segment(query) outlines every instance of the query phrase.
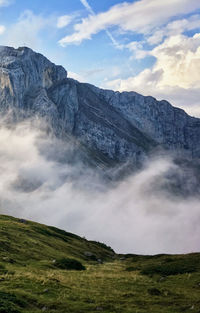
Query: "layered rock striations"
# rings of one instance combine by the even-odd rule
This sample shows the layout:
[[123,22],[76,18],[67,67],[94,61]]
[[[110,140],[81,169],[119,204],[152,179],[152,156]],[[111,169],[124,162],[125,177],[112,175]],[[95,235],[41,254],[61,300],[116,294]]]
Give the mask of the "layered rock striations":
[[173,151],[184,153],[193,158],[200,158],[200,119],[189,116],[182,110],[174,107],[166,101],[158,101],[152,97],[145,97],[134,92],[117,92],[100,89],[89,84],[81,83],[67,77],[67,71],[61,66],[57,66],[40,54],[35,52],[28,48],[22,47],[17,49],[1,46],[0,51],[0,109],[3,114],[12,109],[15,113],[15,117],[19,114],[25,117],[38,115],[50,122],[55,134],[61,137],[71,135],[76,138],[87,147],[111,160],[123,162],[130,160],[137,162],[143,160],[154,148],[161,147]]

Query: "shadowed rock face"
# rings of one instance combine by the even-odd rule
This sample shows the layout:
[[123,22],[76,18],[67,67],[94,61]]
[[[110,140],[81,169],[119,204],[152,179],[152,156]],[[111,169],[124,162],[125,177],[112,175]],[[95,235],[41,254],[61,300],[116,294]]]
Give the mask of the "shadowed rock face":
[[63,67],[57,66],[41,55],[25,47],[16,49],[8,47],[0,47],[0,107],[2,114],[11,109],[15,112],[15,118],[23,113],[23,117],[38,115],[43,117],[50,122],[55,133],[60,137],[71,135],[78,138],[83,144],[111,160],[124,162],[129,159],[136,163],[143,160],[153,148],[161,146],[173,151],[184,151],[189,157],[200,158],[200,119],[191,117],[182,110],[172,106],[166,101],[158,101],[152,97],[145,97],[134,92],[125,92],[121,93],[108,90],[103,90],[91,85],[78,82],[67,77],[67,73]]

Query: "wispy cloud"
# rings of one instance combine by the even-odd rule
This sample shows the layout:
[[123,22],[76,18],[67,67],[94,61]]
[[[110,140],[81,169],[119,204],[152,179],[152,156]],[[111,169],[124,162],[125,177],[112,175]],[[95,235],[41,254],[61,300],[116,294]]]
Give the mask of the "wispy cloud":
[[6,29],[4,25],[0,25],[0,35],[2,35],[5,31]]
[[0,0],[0,6],[7,6],[11,4],[12,2],[9,0]]
[[87,1],[88,0],[80,0],[80,1],[87,10],[91,15],[95,15],[95,14],[92,8]]
[[151,33],[152,31],[168,22],[170,18],[180,15],[188,14],[200,8],[200,2],[197,0],[184,0],[186,1],[178,0],[165,1],[155,0],[142,0],[131,3],[125,2],[111,7],[108,11],[94,15],[93,11],[89,4],[86,0],[81,0],[81,2],[89,12],[90,16],[82,20],[82,22],[74,26],[75,32],[71,35],[67,36],[60,40],[61,45],[82,43],[81,42],[86,39],[91,39],[91,37],[101,31],[113,26],[117,26],[124,31],[139,33],[147,35]]
[[76,16],[75,14],[71,15],[65,15],[58,17],[57,22],[57,28],[62,28],[67,26],[73,21]]
[[[106,29],[105,31],[107,35],[115,47],[119,49],[123,48],[123,46],[118,43],[109,30]],[[87,1],[88,0],[80,0],[83,5],[91,15],[95,16],[95,12],[94,11]]]
[[190,17],[181,19],[177,19],[158,29],[147,39],[147,42],[152,45],[155,45],[161,43],[164,37],[165,38],[171,36],[177,35],[187,31],[195,30],[196,29],[200,29],[200,16],[199,14],[195,14],[191,16]]
[[14,47],[25,46],[25,45],[31,48],[36,49],[40,48],[41,46],[42,37],[40,35],[41,29],[42,31],[45,27],[49,27],[51,25],[55,25],[55,20],[49,16],[45,17],[41,15],[35,15],[32,11],[28,10],[26,10],[20,15],[18,19],[15,23],[11,24],[7,27],[6,32],[2,35],[1,44],[9,45]]
[[[113,36],[109,30],[105,29],[105,31],[107,35],[111,41],[114,46],[118,49],[122,49],[123,47],[123,45],[120,45]],[[90,5],[87,0],[80,0],[80,1],[82,4],[84,6],[91,16],[95,18],[96,16],[95,12],[94,11]],[[60,46],[65,46],[66,44],[65,38],[59,41],[59,43],[62,45]],[[74,36],[74,42],[78,42],[77,43],[79,42],[78,36],[76,39]]]

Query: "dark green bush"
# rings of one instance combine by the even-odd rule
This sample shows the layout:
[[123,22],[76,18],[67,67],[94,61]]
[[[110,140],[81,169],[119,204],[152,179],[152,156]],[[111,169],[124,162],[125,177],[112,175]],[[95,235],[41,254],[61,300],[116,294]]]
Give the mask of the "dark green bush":
[[150,288],[149,290],[148,288],[148,293],[153,296],[157,296],[161,295],[161,291],[159,289],[155,288]]
[[178,261],[171,262],[167,262],[163,264],[157,265],[153,265],[145,267],[141,272],[142,274],[151,276],[157,274],[162,276],[179,275],[177,274],[191,273],[196,271],[196,267],[195,264],[191,264],[188,262],[184,262],[184,260],[176,260]]
[[0,264],[0,274],[6,274],[8,272],[4,265]]
[[80,240],[81,238],[81,237],[72,233],[67,232],[65,231],[52,226],[49,226],[47,227],[55,233],[57,233],[63,236],[68,237],[74,238]]
[[129,272],[133,271],[135,271],[139,270],[135,267],[129,266],[131,267],[128,267],[124,270]]
[[82,264],[82,263],[74,259],[66,258],[62,258],[60,259],[55,261],[54,265],[57,267],[61,269],[70,270],[79,270],[79,271],[87,269]]
[[15,295],[8,293],[0,291],[0,313],[19,313],[21,312],[20,308],[22,308],[26,306],[26,303],[20,299],[18,299]]

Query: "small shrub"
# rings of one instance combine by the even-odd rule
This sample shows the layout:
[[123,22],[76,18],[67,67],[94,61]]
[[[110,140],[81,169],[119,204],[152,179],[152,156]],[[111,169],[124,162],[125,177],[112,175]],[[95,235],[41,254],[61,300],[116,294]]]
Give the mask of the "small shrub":
[[155,288],[151,288],[147,290],[149,291],[148,292],[149,294],[155,296],[153,295],[157,296],[161,295],[161,291],[159,289]]
[[79,270],[79,271],[87,269],[82,264],[82,263],[74,259],[66,258],[62,258],[58,260],[55,260],[57,261],[53,264],[57,267],[61,269],[70,270]]
[[4,265],[0,264],[0,274],[4,274],[8,273],[8,272]]
[[170,263],[173,262],[173,259],[169,257],[165,258],[164,262],[166,263]]
[[139,270],[135,267],[128,267],[124,270],[129,272],[134,271],[135,271]]

